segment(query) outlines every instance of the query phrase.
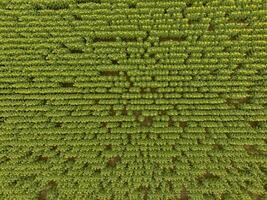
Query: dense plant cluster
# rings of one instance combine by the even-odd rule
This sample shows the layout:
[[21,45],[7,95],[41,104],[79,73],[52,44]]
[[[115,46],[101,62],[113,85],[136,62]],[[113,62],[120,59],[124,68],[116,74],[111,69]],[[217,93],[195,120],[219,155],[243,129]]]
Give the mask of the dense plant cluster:
[[1,0],[0,5],[0,199],[7,200],[54,199],[129,200],[266,200],[267,154],[267,20],[266,15],[267,9],[265,0],[142,0]]

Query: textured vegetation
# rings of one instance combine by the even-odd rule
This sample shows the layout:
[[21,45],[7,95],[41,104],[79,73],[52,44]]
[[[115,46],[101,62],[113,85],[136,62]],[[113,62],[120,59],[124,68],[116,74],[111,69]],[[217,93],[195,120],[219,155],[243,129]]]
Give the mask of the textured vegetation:
[[52,200],[56,199],[123,200],[262,200],[266,199],[267,181],[267,53],[267,9],[265,0],[117,0],[1,0],[0,5],[0,200]]

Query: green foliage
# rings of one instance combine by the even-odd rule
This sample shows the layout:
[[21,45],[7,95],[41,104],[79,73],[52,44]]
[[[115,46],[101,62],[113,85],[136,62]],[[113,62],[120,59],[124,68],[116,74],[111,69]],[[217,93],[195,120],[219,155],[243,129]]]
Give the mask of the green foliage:
[[148,0],[142,1],[128,0],[4,0],[0,2],[0,199],[6,200],[13,199],[119,199],[146,200],[178,199],[182,200],[197,199],[235,200],[250,199],[262,200],[266,198],[266,167],[267,99],[266,52],[267,48],[266,25],[266,3],[262,0],[250,0],[200,1]]

